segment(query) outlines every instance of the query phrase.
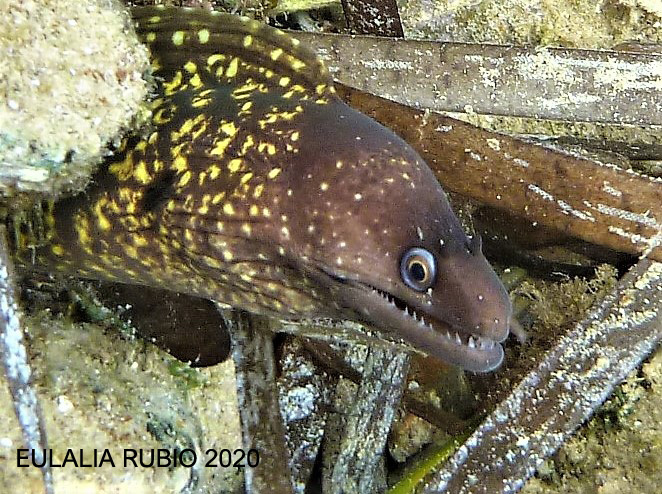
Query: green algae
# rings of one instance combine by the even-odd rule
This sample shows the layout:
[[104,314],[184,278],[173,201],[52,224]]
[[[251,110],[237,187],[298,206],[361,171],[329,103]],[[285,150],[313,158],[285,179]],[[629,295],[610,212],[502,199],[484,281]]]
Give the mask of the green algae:
[[183,379],[188,389],[199,388],[208,383],[208,380],[204,374],[198,369],[190,367],[190,365],[186,363],[178,361],[172,361],[168,367],[170,374],[175,377]]
[[437,444],[433,447],[418,461],[412,466],[407,469],[407,473],[392,486],[387,492],[389,494],[407,494],[415,492],[416,488],[422,484],[427,476],[451,457],[455,452],[464,442],[469,437],[470,433],[452,438],[442,443]]

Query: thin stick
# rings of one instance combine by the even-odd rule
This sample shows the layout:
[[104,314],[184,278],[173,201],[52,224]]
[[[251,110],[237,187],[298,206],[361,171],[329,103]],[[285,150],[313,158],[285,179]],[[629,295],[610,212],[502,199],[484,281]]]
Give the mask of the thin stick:
[[47,439],[45,425],[36,393],[32,384],[32,375],[23,338],[21,319],[16,300],[16,292],[13,284],[14,276],[13,265],[10,258],[5,226],[0,224],[0,357],[2,361],[12,397],[16,415],[20,425],[25,443],[36,464],[40,464],[43,477],[46,494],[54,494],[52,474],[50,463],[51,459],[47,453]]
[[529,373],[512,392],[475,431],[444,467],[427,478],[419,492],[431,494],[445,493],[464,494],[488,493],[493,494],[517,492],[545,459],[549,456],[600,406],[613,390],[662,340],[662,263],[642,260],[622,279],[616,289],[595,308],[590,315],[557,343],[536,369]]

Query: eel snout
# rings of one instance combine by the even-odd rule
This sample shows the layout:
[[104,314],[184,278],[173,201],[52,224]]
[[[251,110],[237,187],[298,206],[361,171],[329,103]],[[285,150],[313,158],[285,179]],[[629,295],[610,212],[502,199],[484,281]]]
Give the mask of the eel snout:
[[474,237],[468,252],[461,252],[438,258],[439,269],[442,274],[435,289],[439,291],[436,299],[440,308],[439,317],[465,333],[472,333],[497,342],[503,342],[509,335],[512,317],[512,306],[507,291],[481,251],[479,237]]
[[[401,280],[394,283],[381,283],[386,277],[372,276],[350,278],[337,276],[332,270],[324,270],[340,288],[336,294],[343,306],[350,309],[363,321],[398,338],[431,356],[474,372],[489,372],[499,367],[505,357],[501,344],[509,335],[512,317],[512,307],[507,291],[481,252],[479,240],[466,242],[466,248],[452,250],[413,248],[407,250],[400,262]],[[434,282],[414,290],[409,275],[417,276],[415,262],[424,262],[427,254],[430,266],[435,266]],[[408,265],[408,259],[413,259],[412,273],[402,272]]]
[[505,290],[498,294],[500,302],[494,304],[495,309],[483,312],[480,321],[470,327],[464,320],[461,325],[450,323],[436,316],[435,311],[416,302],[399,297],[376,287],[352,280],[342,280],[343,287],[337,295],[343,304],[356,312],[361,320],[398,338],[429,355],[472,372],[489,372],[499,367],[504,359],[504,350],[500,343],[508,336],[512,309]]

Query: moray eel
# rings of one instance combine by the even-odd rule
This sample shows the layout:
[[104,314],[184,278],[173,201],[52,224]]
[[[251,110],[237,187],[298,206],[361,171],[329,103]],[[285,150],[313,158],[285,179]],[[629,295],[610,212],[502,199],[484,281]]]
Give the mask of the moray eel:
[[291,36],[253,20],[200,10],[140,8],[133,10],[138,32],[150,49],[157,88],[152,104],[152,127],[143,135],[128,136],[83,193],[60,201],[47,211],[51,244],[36,250],[35,260],[58,271],[84,277],[155,286],[193,294],[251,312],[284,318],[325,317],[360,321],[400,339],[430,355],[475,372],[493,371],[503,360],[502,342],[509,333],[511,306],[507,293],[482,253],[479,237],[467,238],[432,171],[409,145],[389,130],[344,104],[336,95],[328,72],[319,60]]

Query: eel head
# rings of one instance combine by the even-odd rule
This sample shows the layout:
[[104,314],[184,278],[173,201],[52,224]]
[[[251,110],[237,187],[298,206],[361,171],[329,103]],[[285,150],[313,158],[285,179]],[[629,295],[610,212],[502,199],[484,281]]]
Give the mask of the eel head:
[[482,252],[480,236],[467,237],[432,171],[412,148],[389,130],[339,102],[334,111],[317,117],[318,139],[309,141],[306,155],[299,159],[309,159],[308,174],[295,178],[295,188],[307,201],[296,205],[300,250],[304,270],[328,288],[336,307],[349,317],[390,333],[428,354],[471,371],[486,372],[495,369],[503,360],[504,352],[500,343],[508,336],[512,309],[507,292]]

